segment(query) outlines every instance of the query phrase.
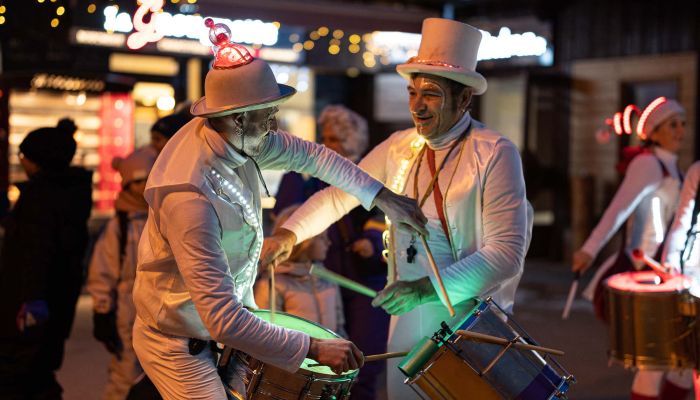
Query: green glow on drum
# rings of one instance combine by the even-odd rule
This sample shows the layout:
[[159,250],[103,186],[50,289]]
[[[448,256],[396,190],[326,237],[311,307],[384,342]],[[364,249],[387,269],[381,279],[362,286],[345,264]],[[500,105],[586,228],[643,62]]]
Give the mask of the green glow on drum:
[[[275,311],[274,323],[270,321],[271,313],[269,310],[254,310],[253,313],[258,317],[266,321],[282,327],[299,331],[307,334],[311,337],[319,339],[335,339],[341,337],[332,331],[315,323],[296,316],[291,315],[283,312]],[[300,368],[311,372],[329,375],[336,375],[331,369],[325,366],[321,366],[309,367],[310,364],[317,364],[317,361],[306,358]],[[341,375],[348,375],[356,373],[357,370],[350,370]]]

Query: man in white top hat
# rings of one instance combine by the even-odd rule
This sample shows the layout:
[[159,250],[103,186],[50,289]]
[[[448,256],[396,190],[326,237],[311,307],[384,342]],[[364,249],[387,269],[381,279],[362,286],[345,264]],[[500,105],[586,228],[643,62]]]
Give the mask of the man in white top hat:
[[216,356],[211,340],[239,349],[262,361],[291,372],[296,371],[307,356],[339,373],[358,368],[363,364],[362,353],[351,343],[342,339],[326,340],[314,339],[303,333],[270,324],[260,319],[245,308],[256,308],[252,291],[262,240],[260,183],[265,186],[258,168],[290,169],[316,176],[353,194],[364,207],[379,206],[384,212],[424,232],[424,218],[412,199],[396,195],[348,161],[322,146],[307,142],[283,132],[271,131],[278,105],[296,92],[291,86],[278,85],[268,63],[252,57],[244,47],[229,42],[230,30],[207,19],[211,37],[218,49],[213,67],[206,76],[204,97],[193,104],[191,112],[196,117],[170,139],[152,169],[144,195],[149,205],[148,218],[140,243],[134,293],[137,316],[133,332],[134,347],[143,368],[165,399],[226,399],[228,389],[244,396],[243,376],[224,383],[217,373]]
[[[475,296],[491,296],[504,309],[511,311],[529,240],[531,221],[518,149],[508,139],[471,118],[468,110],[473,94],[484,94],[487,85],[485,80],[475,69],[481,34],[476,28],[451,20],[431,18],[423,22],[421,45],[417,56],[396,68],[408,83],[409,106],[415,127],[395,133],[372,150],[358,165],[399,194],[416,198],[428,220],[428,243],[440,272],[449,297],[460,319],[471,310]],[[374,299],[373,306],[382,307],[392,315],[388,351],[408,351],[424,336],[432,336],[449,316],[435,278],[431,273],[425,250],[415,232],[402,229],[392,222],[387,240],[390,284]],[[360,203],[336,188],[329,188],[311,197],[283,226],[286,230],[276,237],[275,243],[284,247],[313,236]],[[389,361],[388,392],[390,399],[414,398],[415,394],[403,383],[404,377],[397,368],[398,361]],[[264,263],[274,259],[282,249],[266,245],[260,260]]]

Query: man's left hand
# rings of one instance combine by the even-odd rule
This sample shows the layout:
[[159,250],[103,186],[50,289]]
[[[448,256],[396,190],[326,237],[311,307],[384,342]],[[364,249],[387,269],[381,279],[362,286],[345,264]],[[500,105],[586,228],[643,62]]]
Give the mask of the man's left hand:
[[395,315],[401,315],[406,313],[418,306],[433,301],[439,301],[439,298],[429,278],[425,277],[414,281],[397,281],[391,284],[384,289],[372,300],[372,307],[382,307],[388,314]]

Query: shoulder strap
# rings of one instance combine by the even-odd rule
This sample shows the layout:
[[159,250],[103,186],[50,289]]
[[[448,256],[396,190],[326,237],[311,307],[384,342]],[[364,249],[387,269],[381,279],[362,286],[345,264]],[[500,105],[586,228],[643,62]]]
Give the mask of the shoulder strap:
[[654,155],[662,171],[663,178],[670,176],[670,174],[667,168],[662,161],[662,160],[655,155]]

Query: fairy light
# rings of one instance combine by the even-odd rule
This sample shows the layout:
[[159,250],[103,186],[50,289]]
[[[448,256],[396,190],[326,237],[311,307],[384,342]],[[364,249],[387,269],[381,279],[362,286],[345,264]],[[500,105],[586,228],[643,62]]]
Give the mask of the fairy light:
[[353,54],[355,54],[359,52],[360,50],[360,46],[357,44],[350,44],[348,47],[348,51]]
[[56,28],[59,24],[59,19],[57,18],[53,18],[50,24],[52,28]]
[[295,43],[299,41],[300,39],[300,38],[299,34],[295,33],[294,33],[289,36],[289,40],[291,43]]
[[623,131],[622,124],[622,113],[617,111],[614,115],[613,120],[613,124],[614,130],[617,135],[622,135]]
[[330,45],[328,49],[328,52],[332,55],[337,55],[340,51],[340,47],[337,45]]
[[0,5],[0,14],[4,14],[6,12],[6,8],[3,4],[1,7]]
[[359,44],[361,40],[361,36],[357,34],[352,34],[349,38],[350,43],[355,44]]
[[4,24],[5,22],[5,18],[4,16],[0,16],[0,25]]
[[304,49],[304,45],[301,43],[294,43],[293,47],[292,45],[292,50],[297,53],[302,51]]
[[333,31],[333,38],[337,39],[341,39],[344,35],[344,33],[342,30],[338,29],[337,29]]
[[56,13],[58,16],[62,16],[65,12],[65,8],[62,6],[60,6],[56,9]]
[[96,5],[95,4],[91,4],[87,7],[87,11],[90,15],[91,14],[95,13],[96,9]]
[[[255,230],[255,238],[252,248],[252,255],[249,250],[246,262],[241,273],[236,276],[235,280],[242,279],[246,281],[241,283],[252,282],[256,271],[256,263],[259,258],[262,246],[263,238],[262,228],[255,211],[238,186],[233,184],[215,169],[211,168],[209,179],[208,179],[211,184],[211,189],[216,196],[230,204],[239,204],[242,211],[244,220]],[[234,289],[238,298],[242,300],[248,285],[242,284],[240,285],[236,284]]]
[[631,120],[632,112],[639,114],[639,109],[635,104],[630,104],[624,109],[623,116],[623,127],[624,133],[628,134],[628,135],[632,134],[633,130],[631,124]]
[[303,47],[305,50],[309,51],[313,49],[315,45],[313,41],[309,40],[308,40],[304,42]]
[[317,31],[320,36],[323,37],[327,36],[329,32],[329,28],[325,26],[321,26],[323,27],[319,27],[319,28]]
[[309,38],[312,40],[318,40],[320,37],[319,33],[317,31],[313,31],[309,34]]
[[643,140],[647,140],[647,132],[645,132],[646,124],[647,120],[649,116],[654,110],[667,101],[666,97],[661,96],[653,101],[646,107],[641,116],[637,125],[637,135]]

